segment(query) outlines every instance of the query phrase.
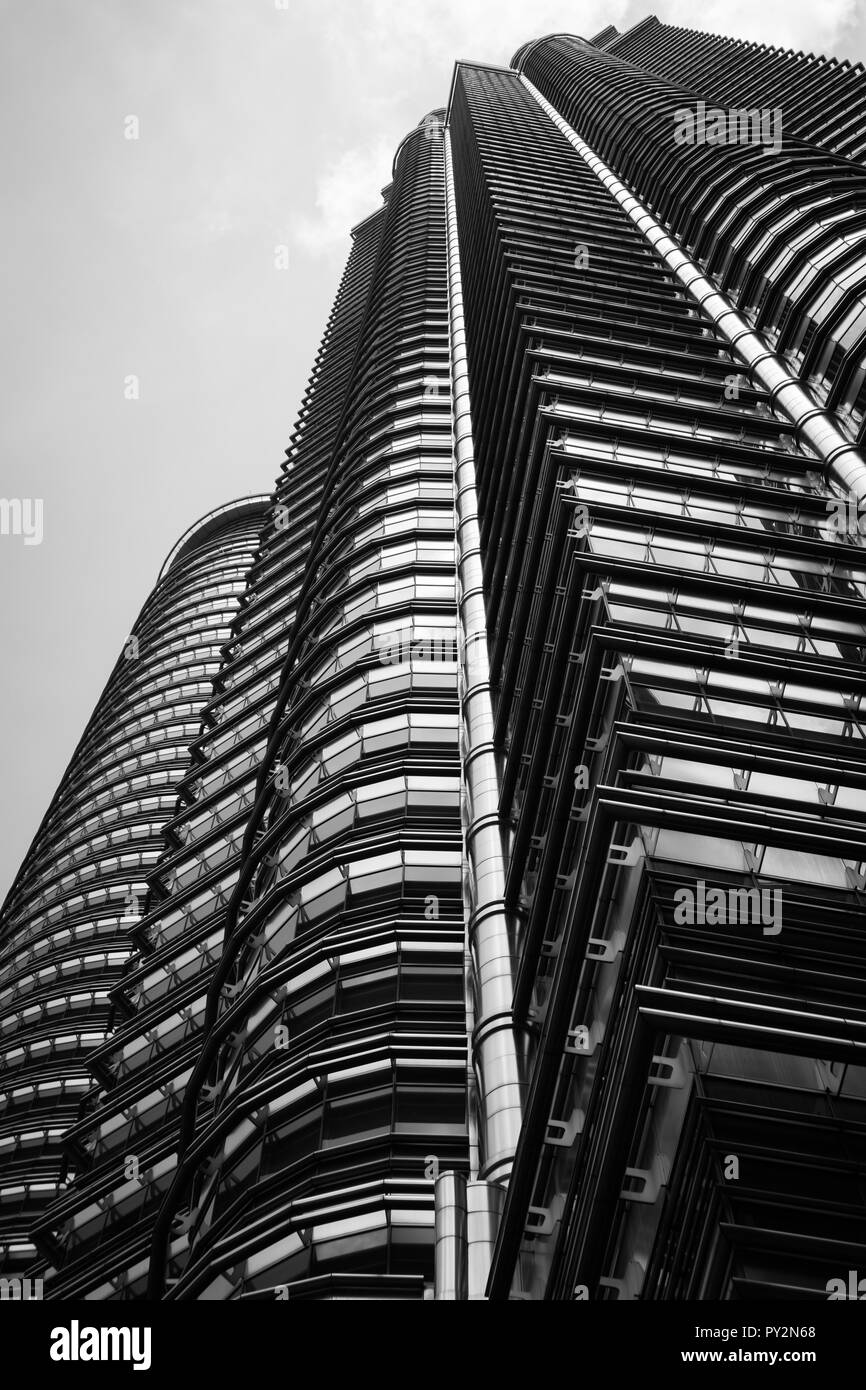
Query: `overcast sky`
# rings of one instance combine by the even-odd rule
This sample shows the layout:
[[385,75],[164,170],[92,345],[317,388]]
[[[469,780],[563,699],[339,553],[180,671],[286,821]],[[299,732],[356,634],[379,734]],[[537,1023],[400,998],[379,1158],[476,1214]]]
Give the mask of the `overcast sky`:
[[[204,512],[241,494],[271,491],[349,244],[349,227],[378,206],[396,144],[430,109],[446,104],[454,60],[463,57],[505,65],[521,42],[555,30],[591,36],[610,22],[623,30],[650,12],[669,22],[812,51],[860,60],[866,52],[866,0],[732,0],[711,10],[694,0],[655,5],[609,0],[128,0],[0,0],[0,187],[3,204],[0,497],[44,499],[42,544],[0,534],[0,898],[5,893],[166,554],[180,534]],[[138,376],[140,399],[125,400],[125,378]]]

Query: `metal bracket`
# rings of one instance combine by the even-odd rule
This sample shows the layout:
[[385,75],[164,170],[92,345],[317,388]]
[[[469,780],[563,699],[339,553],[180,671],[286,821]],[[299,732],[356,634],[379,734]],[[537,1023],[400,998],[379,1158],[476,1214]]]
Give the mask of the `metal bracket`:
[[552,1119],[548,1119],[544,1142],[552,1146],[571,1147],[575,1139],[583,1130],[585,1116],[582,1110],[576,1109],[568,1121]]
[[686,1079],[685,1071],[679,1056],[669,1057],[658,1055],[653,1055],[650,1068],[658,1068],[659,1072],[653,1075],[652,1070],[648,1078],[648,1085],[681,1089],[685,1085]]
[[644,854],[642,842],[636,835],[628,846],[614,843],[610,844],[606,863],[611,864],[618,864],[625,867],[633,867],[642,859]]
[[623,929],[614,933],[613,937],[609,939],[601,938],[590,938],[587,944],[585,958],[589,960],[612,961],[623,949],[626,939],[626,934]]
[[552,1233],[554,1224],[553,1214],[547,1207],[529,1206],[527,1210],[527,1215],[525,1225],[525,1233],[535,1235],[548,1235]]

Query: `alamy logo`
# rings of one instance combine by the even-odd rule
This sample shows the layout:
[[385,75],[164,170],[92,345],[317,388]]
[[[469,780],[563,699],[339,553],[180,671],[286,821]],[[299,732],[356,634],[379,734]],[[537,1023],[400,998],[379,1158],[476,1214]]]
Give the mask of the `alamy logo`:
[[150,1369],[151,1364],[151,1329],[138,1327],[130,1328],[80,1326],[78,1320],[73,1319],[69,1328],[56,1326],[51,1333],[50,1358],[57,1361],[132,1361],[134,1371]]
[[845,499],[838,498],[828,499],[826,504],[831,532],[838,536],[856,536],[866,534],[866,499],[860,500],[852,496]]
[[849,1300],[866,1301],[866,1278],[859,1278],[859,1271],[849,1270],[847,1282],[841,1277],[829,1279],[825,1285],[829,1301]]
[[719,888],[707,888],[704,880],[697,880],[696,890],[684,886],[675,890],[674,922],[680,925],[761,925],[764,935],[777,935],[782,929],[781,889],[732,888],[727,891]]
[[472,667],[487,654],[487,630],[483,629],[466,633],[446,631],[433,635],[428,629],[427,634],[419,637],[411,627],[392,630],[378,640],[376,650],[380,663],[384,665],[409,663],[413,660],[453,663],[461,658],[465,667]]
[[410,628],[393,631],[379,642],[376,649],[381,664],[404,664],[413,660],[455,662],[458,657],[456,635],[443,632],[441,636],[432,637],[428,636],[416,637]]
[[8,535],[23,536],[25,545],[40,545],[43,538],[43,499],[23,498],[0,498],[0,535]]
[[699,101],[694,109],[680,108],[674,112],[674,140],[676,144],[741,145],[762,145],[776,154],[782,147],[782,108],[737,108],[725,109],[707,106],[705,102]]
[[41,1278],[33,1280],[29,1278],[22,1279],[17,1277],[11,1278],[0,1278],[0,1301],[9,1301],[41,1300],[43,1296],[43,1282]]

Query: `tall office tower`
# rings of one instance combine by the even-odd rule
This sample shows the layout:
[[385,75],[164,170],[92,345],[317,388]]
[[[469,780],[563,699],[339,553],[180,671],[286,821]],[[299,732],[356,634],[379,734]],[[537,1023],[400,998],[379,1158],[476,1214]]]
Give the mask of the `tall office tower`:
[[[866,757],[863,752],[866,566],[859,523],[866,467],[857,447],[866,404],[866,201],[860,71],[648,22],[623,35],[553,36],[525,45],[507,68],[458,63],[446,112],[431,112],[400,146],[383,207],[357,228],[346,271],[159,862],[152,868],[135,957],[113,989],[113,1029],[89,1059],[98,1088],[66,1139],[78,1177],[30,1229],[59,1297],[194,1299],[821,1299],[866,1247]],[[800,95],[820,93],[822,120]]]
[[[33,1236],[57,1269],[50,1286],[52,1297],[141,1298],[147,1293],[150,1248],[156,1215],[176,1170],[183,1096],[211,1020],[207,1018],[208,988],[221,954],[227,914],[240,878],[244,837],[260,784],[296,607],[325,474],[355,352],[375,244],[375,225],[360,228],[313,371],[270,511],[262,515],[259,542],[245,573],[246,585],[210,699],[196,731],[163,854],[150,880],[147,915],[138,932],[139,955],[116,990],[117,1027],[90,1059],[103,1096],[70,1131],[67,1140],[82,1172],[63,1198],[48,1211]],[[182,1248],[187,1239],[182,1220],[177,1238]]]
[[86,1059],[110,1034],[110,994],[134,951],[133,934],[144,913],[147,876],[160,856],[163,830],[173,814],[191,740],[196,736],[254,550],[266,498],[221,507],[187,533],[169,556],[128,640],[5,902],[0,923],[0,1272],[13,1279],[31,1266],[36,1255],[31,1228],[70,1176],[61,1140],[93,1086]]
[[859,537],[836,523],[846,491],[862,499],[866,469],[851,440],[858,425],[863,323],[862,174],[846,160],[785,131],[781,149],[746,143],[676,143],[684,112],[701,98],[574,37],[554,36],[520,50],[509,73],[459,66],[450,111],[498,742],[503,754],[502,813],[512,821],[507,905],[523,913],[513,1013],[536,1034],[529,1093],[487,1292],[492,1298],[817,1298],[863,1254],[866,1145],[863,732],[864,566]]
[[441,119],[433,114],[402,143],[384,207],[360,225],[262,541],[168,831],[166,850],[149,881],[148,912],[137,933],[141,954],[115,992],[119,1024],[90,1060],[105,1094],[67,1136],[87,1171],[42,1220],[34,1236],[58,1269],[51,1286],[55,1297],[173,1297],[290,1296],[422,1296],[433,1270],[433,1187],[438,1168],[469,1169],[454,536]]
[[[350,289],[363,277],[363,309],[342,402],[322,400],[337,416],[328,454],[321,459],[314,428],[299,445],[288,507],[295,514],[302,470],[310,473],[317,503],[310,550],[255,807],[248,823],[239,889],[229,912],[225,947],[208,995],[208,1037],[185,1094],[179,1172],[156,1223],[152,1291],[169,1288],[172,1297],[422,1298],[433,1269],[434,1179],[438,1169],[468,1169],[466,1039],[457,678],[456,587],[442,125],[433,112],[399,147],[385,207],[360,228],[368,254],[347,276]],[[179,1216],[189,1232],[183,1241],[171,1236]]]

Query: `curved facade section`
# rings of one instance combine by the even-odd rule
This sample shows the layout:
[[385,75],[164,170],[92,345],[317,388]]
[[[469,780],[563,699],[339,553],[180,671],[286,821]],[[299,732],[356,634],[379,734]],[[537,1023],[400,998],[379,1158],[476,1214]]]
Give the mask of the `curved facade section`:
[[[688,87],[637,66],[610,48],[602,52],[569,37],[556,37],[526,50],[520,69],[557,111],[685,246],[798,375],[821,404],[835,410],[849,437],[863,439],[866,404],[866,168],[816,140],[799,112],[800,68],[792,69],[784,94],[771,106],[766,94],[758,107],[748,105],[751,86],[733,75],[721,91],[730,106],[716,108],[716,91]],[[866,141],[866,119],[854,113],[851,120]]]
[[266,782],[251,816],[242,871],[208,1005],[213,1026],[187,1093],[182,1171],[161,1220],[183,1213],[190,1226],[189,1252],[170,1263],[174,1297],[421,1297],[433,1278],[433,1182],[440,1167],[468,1168],[462,845],[457,668],[455,533],[449,375],[443,141],[438,113],[432,113],[400,146],[347,400],[329,472],[269,743]]
[[210,539],[223,531],[229,522],[234,526],[247,517],[261,522],[264,511],[269,505],[271,500],[266,494],[239,499],[221,506],[208,513],[188,529],[168,554],[159,573],[158,582],[162,580],[181,558],[201,549]]
[[111,992],[134,954],[134,931],[145,915],[148,877],[160,857],[165,827],[175,812],[181,782],[237,607],[257,530],[246,502],[220,509],[217,520],[167,566],[134,627],[0,913],[0,1046],[4,1071],[0,1107],[0,1271],[15,1273],[31,1264],[36,1254],[31,1227],[74,1175],[63,1150],[63,1138],[85,1098],[93,1098],[88,1056],[111,1035]]
[[544,36],[522,45],[513,56],[510,62],[510,67],[518,72],[523,70],[525,64],[536,49],[555,40],[563,41],[572,45],[586,47],[592,46],[579,36],[565,33],[557,33]]
[[713,34],[665,24],[652,16],[621,35],[605,32],[593,42],[648,71],[704,94],[715,105],[782,106],[787,125],[805,140],[862,163],[866,154],[866,73],[862,64]]
[[797,438],[802,440],[820,462],[829,483],[837,485],[859,502],[866,499],[866,465],[860,452],[845,437],[833,416],[817,407],[798,382],[739,313],[640,202],[626,188],[524,77],[522,82],[624,210],[708,318],[778,410],[791,422]]
[[[150,909],[137,934],[138,957],[114,995],[120,1020],[111,1040],[94,1054],[92,1064],[103,1088],[99,1104],[81,1118],[68,1140],[82,1160],[82,1176],[71,1191],[51,1208],[37,1234],[44,1251],[63,1265],[55,1283],[59,1296],[134,1299],[146,1296],[150,1277],[162,1287],[186,1261],[190,1223],[183,1213],[161,1228],[157,1217],[176,1177],[185,1092],[213,1022],[208,1012],[209,987],[221,957],[228,918],[241,883],[244,856],[251,841],[250,818],[263,792],[272,719],[283,697],[283,674],[336,435],[341,419],[382,222],[381,210],[356,229],[352,252],[324,334],[273,498],[259,513],[257,545],[211,698],[204,710],[163,853],[150,881]],[[151,1269],[155,1230],[160,1259]]]

